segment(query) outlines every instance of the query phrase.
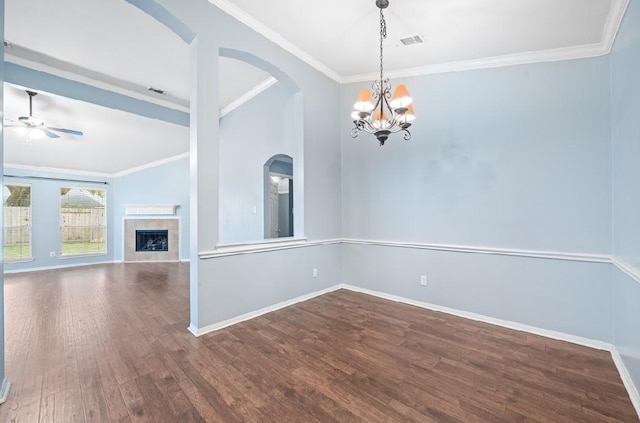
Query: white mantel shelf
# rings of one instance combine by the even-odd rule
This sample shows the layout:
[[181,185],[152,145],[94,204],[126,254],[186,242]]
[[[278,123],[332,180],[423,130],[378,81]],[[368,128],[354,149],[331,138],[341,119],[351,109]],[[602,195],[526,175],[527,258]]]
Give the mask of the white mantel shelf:
[[125,205],[125,211],[126,215],[134,215],[138,216],[145,215],[176,215],[176,210],[179,205]]

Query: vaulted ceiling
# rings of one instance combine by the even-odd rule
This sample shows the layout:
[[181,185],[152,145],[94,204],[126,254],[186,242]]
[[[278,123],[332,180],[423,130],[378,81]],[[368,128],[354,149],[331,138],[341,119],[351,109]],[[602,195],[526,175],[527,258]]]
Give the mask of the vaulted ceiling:
[[[391,0],[385,12],[389,35],[385,44],[385,68],[390,77],[601,55],[609,51],[629,0]],[[5,60],[183,111],[188,112],[189,84],[188,77],[189,47],[168,29],[124,0],[105,1],[101,0],[5,0],[5,40],[10,43],[5,52]],[[189,128],[46,93],[35,98],[34,114],[53,125],[84,130],[85,137],[65,136],[53,142],[48,139],[27,142],[12,131],[5,131],[5,163],[107,174],[114,174],[187,153]],[[378,11],[373,0],[325,0],[318,2],[291,0],[209,0],[214,4],[306,61],[338,82],[371,80],[378,70]],[[270,76],[249,65],[230,59],[221,59],[221,107],[227,106],[266,81]],[[12,119],[26,114],[28,102],[20,87],[5,85],[5,116]],[[399,39],[418,35],[424,42],[405,46]],[[162,95],[149,91],[149,86],[166,92]]]

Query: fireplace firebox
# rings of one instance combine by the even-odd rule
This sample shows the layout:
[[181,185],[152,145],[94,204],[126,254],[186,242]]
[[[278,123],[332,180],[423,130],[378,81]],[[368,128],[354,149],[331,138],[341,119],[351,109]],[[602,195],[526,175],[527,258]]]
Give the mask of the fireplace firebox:
[[168,230],[136,230],[136,252],[155,252],[168,251]]

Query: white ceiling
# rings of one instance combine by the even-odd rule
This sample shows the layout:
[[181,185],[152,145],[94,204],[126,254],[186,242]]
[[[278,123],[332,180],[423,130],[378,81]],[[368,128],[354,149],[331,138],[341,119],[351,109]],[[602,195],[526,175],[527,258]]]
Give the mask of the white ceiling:
[[[392,0],[385,12],[389,36],[385,44],[385,69],[390,76],[416,74],[606,54],[609,50],[628,0]],[[189,83],[188,79],[189,47],[168,29],[124,0],[5,0],[5,39],[13,44],[6,52],[6,60],[63,76],[188,112]],[[80,139],[67,135],[56,141],[46,140],[25,143],[9,130],[5,132],[5,163],[113,174],[188,152],[188,128],[44,93],[35,98],[34,113],[49,124],[83,130],[86,135]],[[373,0],[326,0],[314,2],[295,0],[209,0],[341,83],[370,79],[378,70],[378,11]],[[270,76],[242,62],[220,58],[220,103],[222,109],[263,83]],[[5,87],[6,118],[25,115],[28,102],[24,94],[10,87]],[[425,43],[404,47],[398,39],[421,34]],[[148,92],[149,86],[167,91],[169,95],[161,96]]]
[[[25,136],[20,136],[11,128],[6,129],[4,135],[4,147],[5,163],[21,166],[33,166],[58,169],[69,169],[86,173],[113,174],[154,162],[177,156],[188,151],[189,128],[93,104],[41,92],[33,99],[33,115],[44,120],[46,126],[81,130],[85,133],[83,137],[60,134],[61,138],[51,139],[46,137],[27,141]],[[21,116],[28,116],[28,96],[21,87],[5,84],[5,117],[14,120]]]
[[[388,8],[384,11],[388,29],[388,37],[384,45],[385,67],[392,76],[396,70],[401,74],[419,74],[460,68],[461,63],[467,63],[467,68],[483,67],[501,58],[504,64],[590,56],[607,53],[629,0],[390,0]],[[208,0],[244,22],[303,56],[333,77],[344,82],[369,79],[378,71],[379,41],[379,10],[375,5],[375,0],[325,0],[321,1],[271,0],[267,2],[251,0]],[[403,47],[399,39],[420,34],[424,39],[424,43]]]

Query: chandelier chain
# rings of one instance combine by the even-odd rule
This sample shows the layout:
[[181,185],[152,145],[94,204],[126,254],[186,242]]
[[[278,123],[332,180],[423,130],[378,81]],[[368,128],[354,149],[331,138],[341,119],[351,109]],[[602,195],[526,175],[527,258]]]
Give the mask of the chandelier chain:
[[386,21],[384,17],[383,10],[384,9],[380,8],[380,78],[381,84],[383,79],[383,41],[387,36],[387,30]]

